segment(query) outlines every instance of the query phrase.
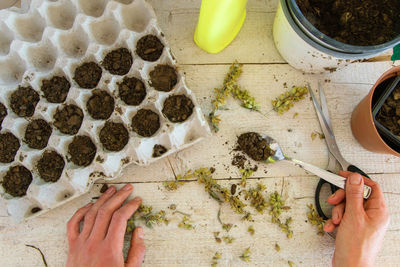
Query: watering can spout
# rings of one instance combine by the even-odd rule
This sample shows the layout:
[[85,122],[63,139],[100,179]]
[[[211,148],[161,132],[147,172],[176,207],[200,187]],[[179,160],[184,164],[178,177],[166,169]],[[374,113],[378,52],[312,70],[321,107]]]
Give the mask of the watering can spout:
[[246,8],[247,0],[202,0],[198,22],[194,36],[194,42],[202,49],[209,53],[218,53],[231,43],[239,32],[244,22],[246,15]]

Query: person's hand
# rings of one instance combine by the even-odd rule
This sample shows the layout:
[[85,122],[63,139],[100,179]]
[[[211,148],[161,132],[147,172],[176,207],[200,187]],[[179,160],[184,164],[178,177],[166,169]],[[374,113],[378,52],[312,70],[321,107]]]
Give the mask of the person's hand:
[[[134,230],[126,263],[124,262],[123,251],[123,244],[127,221],[138,208],[141,203],[141,199],[137,197],[122,206],[124,202],[132,192],[133,188],[131,185],[126,185],[121,189],[117,193],[115,187],[111,187],[93,204],[91,203],[81,208],[72,216],[67,225],[67,232],[69,247],[67,263],[66,267],[118,267],[122,266],[133,267],[139,267],[144,259],[145,249],[143,229],[138,227]],[[83,219],[83,227],[80,232],[80,223]]]
[[[324,230],[327,232],[333,232],[337,227],[335,250],[332,262],[333,266],[338,266],[342,267],[351,266],[373,266],[377,255],[381,247],[385,233],[388,227],[389,221],[389,216],[383,194],[378,184],[367,178],[361,176],[360,174],[343,171],[339,174],[347,178],[345,190],[341,189],[335,192],[328,200],[329,203],[336,206],[332,210],[332,218],[325,223]],[[363,195],[363,187],[364,183],[372,188],[372,193],[368,200],[364,202]]]

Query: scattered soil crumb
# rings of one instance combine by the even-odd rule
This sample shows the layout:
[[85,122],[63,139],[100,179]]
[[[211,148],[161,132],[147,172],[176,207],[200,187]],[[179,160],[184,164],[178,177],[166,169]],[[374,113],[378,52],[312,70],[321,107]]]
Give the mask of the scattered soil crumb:
[[96,161],[100,163],[103,163],[104,161],[105,160],[101,157],[100,156],[99,154],[96,158]]
[[149,137],[155,134],[160,127],[160,124],[159,115],[151,110],[147,109],[140,109],[132,119],[132,129],[138,134],[144,137]]
[[18,89],[11,94],[10,103],[11,108],[15,114],[16,113],[19,117],[30,117],[34,114],[36,106],[40,99],[39,94],[30,86],[25,87],[19,86]]
[[68,94],[70,87],[70,83],[65,77],[61,76],[54,76],[53,78],[49,79],[44,79],[42,82],[41,91],[43,92],[44,96],[48,102],[53,103],[63,103],[65,100]]
[[6,107],[1,103],[0,104],[0,131],[2,128],[2,123],[4,119],[7,115],[8,114],[7,111]]
[[153,62],[159,59],[163,51],[164,47],[164,46],[158,38],[154,35],[146,35],[141,38],[137,43],[136,49],[136,53],[144,60]]
[[56,152],[54,151],[45,151],[42,156],[38,162],[37,166],[39,174],[42,179],[47,182],[54,182],[58,181],[61,176],[62,173],[65,166],[65,162],[62,156]]
[[121,160],[122,164],[128,164],[130,161],[129,157],[127,157]]
[[133,61],[132,55],[130,51],[126,48],[119,48],[108,53],[105,57],[102,64],[104,68],[110,72],[111,74],[118,75],[124,75],[128,73],[131,68]]
[[74,135],[78,132],[81,126],[83,118],[83,112],[78,106],[72,104],[68,105],[67,105],[60,109],[58,107],[54,115],[54,120],[53,125],[61,132],[65,134]]
[[120,151],[125,147],[129,140],[129,135],[128,131],[125,126],[121,123],[118,123],[107,121],[104,126],[100,131],[99,138],[100,138],[100,142],[103,144],[104,148],[110,151]]
[[21,165],[17,165],[17,166],[10,167],[3,179],[3,183],[2,184],[6,192],[7,193],[8,193],[14,197],[20,197],[25,195],[28,188],[32,181],[32,175],[30,171],[28,169]]
[[194,105],[191,99],[184,95],[173,95],[169,97],[165,100],[164,105],[162,111],[165,116],[172,122],[176,123],[177,122],[182,122],[186,120],[190,117],[193,112]]
[[131,105],[136,106],[138,105],[145,99],[146,95],[146,89],[144,83],[140,80],[134,77],[125,77],[122,82],[118,84],[119,96],[127,105]]
[[4,134],[0,134],[0,162],[3,163],[9,163],[13,162],[16,154],[20,147],[20,143],[17,137],[16,137],[11,133],[2,133]]
[[31,213],[34,214],[42,210],[42,209],[38,207],[35,207],[31,209]]
[[32,121],[28,124],[28,125],[26,129],[24,138],[24,142],[27,143],[30,148],[35,149],[43,149],[47,146],[48,142],[49,139],[52,133],[52,128],[45,120],[41,119],[37,119]]
[[115,102],[112,96],[105,91],[103,90],[102,90],[97,89],[93,90],[92,95],[87,102],[87,109],[92,118],[98,120],[105,120],[109,118],[113,112],[114,110]]
[[102,70],[100,66],[94,62],[87,62],[76,68],[74,76],[74,79],[81,88],[87,89],[91,89],[95,88],[98,84],[101,78],[102,74]]
[[237,154],[233,157],[231,165],[235,166],[240,169],[244,169],[245,168],[245,164],[247,159],[244,155],[238,154]]
[[154,158],[159,157],[168,151],[164,146],[157,144],[153,146],[153,152],[152,157]]
[[89,136],[75,136],[73,140],[68,146],[68,152],[71,157],[71,161],[76,165],[81,166],[85,166],[83,167],[90,165],[95,157],[96,153],[96,147]]
[[273,152],[270,148],[267,142],[260,134],[253,132],[250,132],[242,134],[238,137],[238,143],[240,150],[247,154],[248,156],[254,160],[259,161],[263,161],[267,160],[269,156],[270,156],[274,153]]
[[105,193],[109,187],[108,186],[107,184],[103,184],[103,185],[100,190],[100,193]]
[[168,65],[157,65],[150,73],[151,86],[155,88],[155,89],[159,91],[168,92],[172,90],[177,83],[178,78],[177,75],[176,70],[172,67]]

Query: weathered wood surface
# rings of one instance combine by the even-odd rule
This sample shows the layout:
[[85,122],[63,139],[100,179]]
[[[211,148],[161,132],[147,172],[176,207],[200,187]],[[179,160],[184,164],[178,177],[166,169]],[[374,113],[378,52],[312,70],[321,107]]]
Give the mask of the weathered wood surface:
[[[254,185],[260,180],[266,185],[268,192],[281,191],[291,209],[283,214],[294,218],[294,238],[288,240],[276,225],[270,224],[270,215],[256,215],[254,223],[245,223],[225,205],[223,209],[223,220],[238,225],[229,233],[237,239],[230,245],[215,243],[213,232],[222,230],[217,219],[218,204],[205,193],[203,187],[195,182],[188,182],[176,192],[167,192],[162,185],[162,181],[174,179],[173,170],[176,174],[200,167],[216,167],[215,177],[226,186],[238,181],[239,175],[237,168],[231,166],[232,152],[237,134],[247,131],[256,131],[266,133],[276,138],[288,154],[324,168],[327,162],[327,149],[323,140],[310,140],[312,131],[320,131],[315,111],[309,98],[301,101],[289,113],[279,116],[271,111],[270,101],[284,90],[284,82],[288,86],[310,84],[315,89],[319,80],[323,82],[337,141],[344,157],[367,172],[382,185],[391,215],[391,224],[376,266],[399,266],[400,212],[400,160],[392,156],[371,153],[363,149],[352,136],[349,123],[352,110],[367,93],[377,78],[392,66],[391,62],[356,63],[342,70],[322,75],[305,75],[286,64],[273,46],[272,27],[277,0],[264,1],[258,0],[249,1],[247,19],[238,37],[225,51],[215,55],[207,54],[194,45],[192,39],[200,4],[200,0],[150,0],[153,6],[172,49],[185,73],[188,85],[194,91],[205,114],[209,113],[213,88],[220,85],[230,63],[235,59],[245,64],[240,84],[251,92],[261,104],[261,113],[252,112],[242,109],[234,100],[228,103],[229,110],[222,111],[221,131],[205,141],[147,167],[128,166],[120,177],[112,182],[120,186],[126,183],[134,183],[136,195],[141,196],[146,204],[153,205],[155,210],[166,209],[172,203],[177,204],[178,210],[192,214],[195,230],[184,230],[176,227],[181,218],[178,214],[170,216],[172,220],[169,226],[157,226],[153,230],[145,229],[147,252],[144,266],[210,266],[212,256],[217,250],[223,254],[219,266],[287,266],[287,260],[292,260],[298,266],[329,266],[334,248],[334,241],[327,235],[320,237],[312,227],[305,222],[306,204],[312,203],[317,178],[284,163],[261,166],[249,183]],[[50,266],[65,266],[67,247],[65,235],[65,224],[75,210],[99,194],[100,183],[87,194],[57,209],[17,226],[8,217],[3,204],[0,210],[0,266],[42,266],[41,257],[36,250],[26,247],[25,244],[35,245],[43,251]],[[248,247],[252,248],[251,263],[246,264],[237,257]],[[257,232],[254,237],[248,235],[246,228],[252,224]],[[276,252],[273,247],[276,241],[281,245],[281,252]],[[292,117],[298,111],[298,117]]]

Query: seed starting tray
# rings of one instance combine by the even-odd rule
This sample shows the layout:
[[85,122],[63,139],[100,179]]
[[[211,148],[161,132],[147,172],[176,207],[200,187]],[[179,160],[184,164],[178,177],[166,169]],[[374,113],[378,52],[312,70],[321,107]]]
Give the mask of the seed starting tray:
[[[116,177],[127,164],[145,165],[192,145],[210,135],[209,127],[193,94],[186,86],[183,75],[176,69],[176,62],[158,26],[154,12],[149,4],[142,0],[61,0],[57,1],[43,0],[23,0],[20,8],[12,8],[0,11],[0,102],[8,111],[1,125],[0,135],[11,133],[18,139],[20,146],[11,162],[0,163],[0,193],[7,202],[8,211],[11,217],[18,221],[33,217],[69,201],[88,191],[97,179],[111,180]],[[100,139],[99,135],[106,122],[114,122],[124,126],[130,138],[120,151],[113,152],[106,149]],[[84,116],[77,133],[71,134],[62,133],[54,124],[54,114],[67,105],[76,105]],[[108,119],[94,119],[88,110],[88,101],[96,89],[104,90],[113,99],[114,108]],[[137,105],[129,105],[121,99],[119,92],[120,84],[125,77],[134,77],[142,81],[146,91],[145,99]],[[105,68],[104,61],[107,54],[120,48],[127,48],[132,55],[131,66],[128,73],[121,75],[112,74]],[[27,145],[28,124],[37,119],[43,119],[50,127],[51,134],[44,148],[34,149]],[[49,80],[56,76],[65,78],[71,84],[66,99],[60,103],[50,103],[42,88],[44,80]],[[100,66],[102,75],[96,86],[91,89],[84,89],[75,80],[77,68],[88,62],[93,62]],[[138,41],[146,35],[152,35],[158,38],[164,46],[160,57],[154,61],[148,61],[141,58],[136,51]],[[132,118],[142,109],[150,110],[158,116],[159,128],[141,136],[132,128]],[[163,112],[164,102],[168,97],[182,95],[189,99],[189,115],[170,120]],[[176,85],[170,84],[171,90],[160,91],[154,88],[155,83],[150,74],[158,65],[167,65],[175,69]],[[38,166],[42,158],[42,171],[54,167],[55,162],[43,158],[44,152],[57,152],[65,165],[58,180],[45,182]],[[92,159],[87,166],[79,166],[75,163],[87,165],[80,160],[81,155],[87,155],[86,147],[74,152],[78,160],[71,158],[71,144],[76,136],[88,136],[96,148],[95,155],[89,153]],[[13,106],[12,95],[20,87],[31,87],[40,97],[35,107],[34,99],[24,92],[19,95],[22,108]],[[5,188],[11,183],[4,180],[14,175],[14,183],[29,183],[26,192],[14,192],[12,196]],[[32,178],[31,182],[18,178],[23,172],[15,166],[24,166],[31,174]],[[70,118],[64,122],[64,126],[70,127],[77,121]],[[4,142],[0,152],[0,157],[12,142]],[[95,102],[92,108],[102,111],[106,107]],[[177,101],[175,109],[178,113],[185,108],[180,108],[181,101]],[[110,142],[121,140],[123,134],[119,133]],[[151,47],[143,53],[153,54],[155,49]],[[33,106],[34,110],[33,116],[29,116],[29,108]],[[34,134],[38,126],[31,126],[30,132]],[[36,142],[44,141],[42,137],[34,136]],[[165,76],[161,74],[159,83],[165,81]],[[111,67],[120,67],[111,63]],[[88,76],[97,76],[94,72]],[[12,167],[14,172],[8,175]]]

